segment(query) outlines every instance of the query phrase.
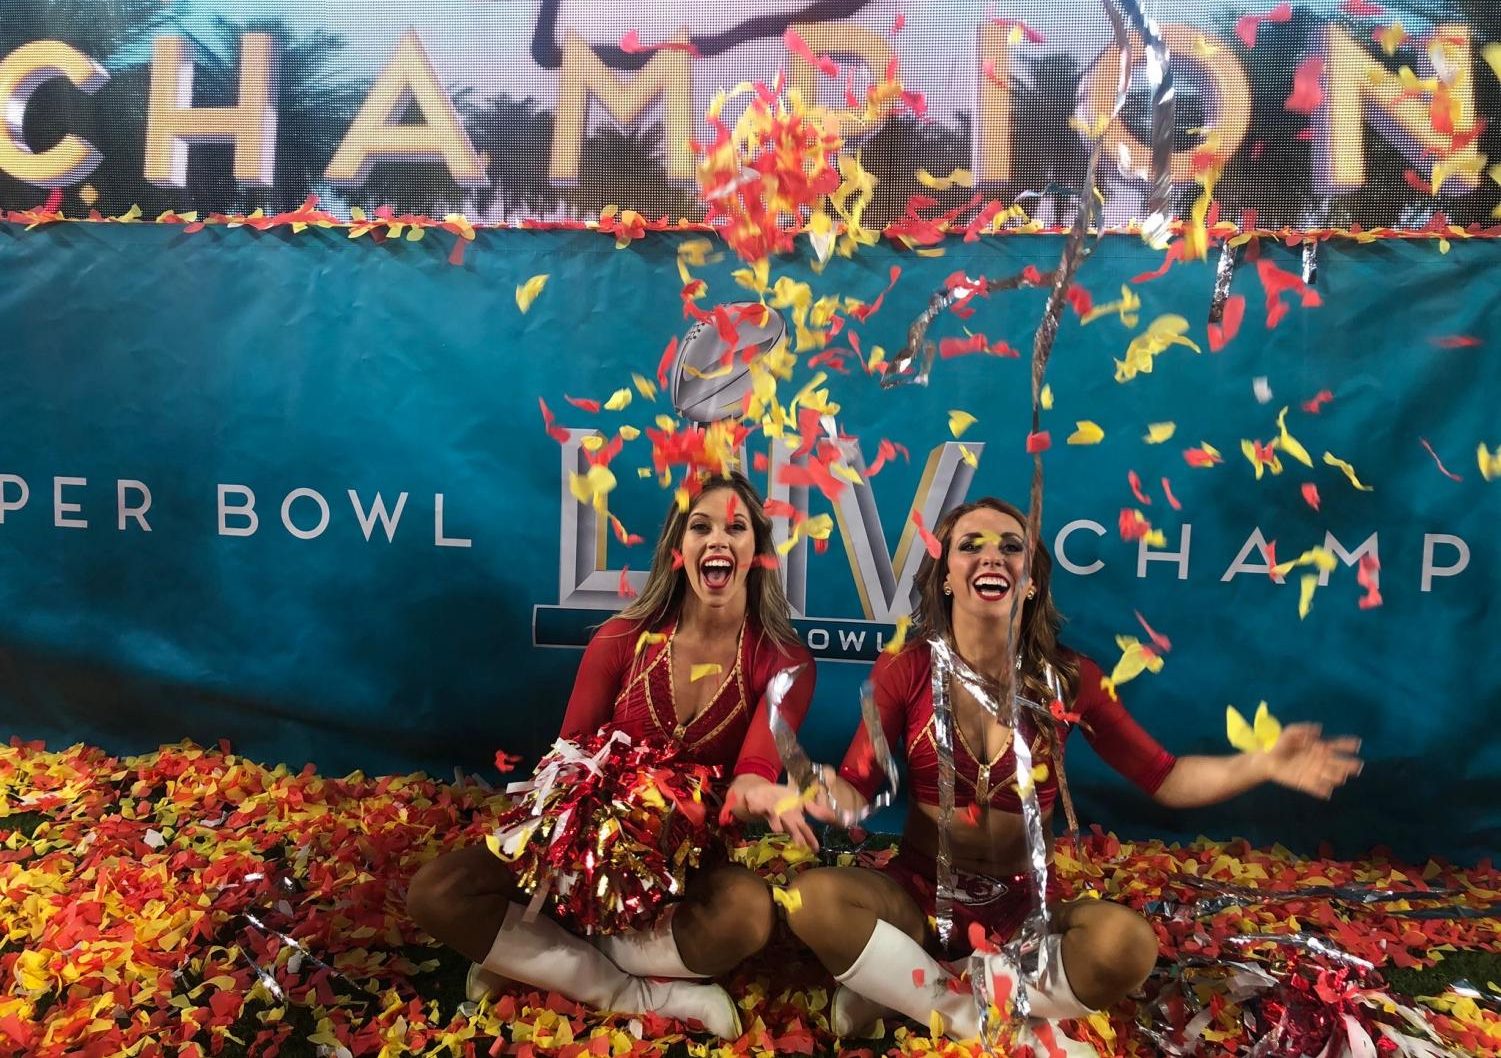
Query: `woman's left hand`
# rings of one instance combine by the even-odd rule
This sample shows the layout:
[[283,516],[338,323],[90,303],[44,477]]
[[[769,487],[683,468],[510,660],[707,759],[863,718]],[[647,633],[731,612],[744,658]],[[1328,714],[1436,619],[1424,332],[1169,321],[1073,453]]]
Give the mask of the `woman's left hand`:
[[1329,799],[1333,791],[1362,770],[1363,762],[1356,754],[1360,747],[1360,739],[1348,736],[1323,739],[1321,725],[1313,723],[1288,724],[1266,756],[1269,777],[1279,784],[1322,799]]
[[773,783],[758,775],[740,775],[733,781],[729,793],[729,802],[738,818],[764,820],[773,832],[788,834],[796,843],[816,852],[820,845],[805,815],[803,799],[798,788],[790,784]]

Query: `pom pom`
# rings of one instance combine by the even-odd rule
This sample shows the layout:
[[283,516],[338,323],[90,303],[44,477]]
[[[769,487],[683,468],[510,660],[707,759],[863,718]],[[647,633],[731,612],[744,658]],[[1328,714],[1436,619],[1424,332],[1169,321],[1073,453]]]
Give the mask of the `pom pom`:
[[714,826],[719,801],[713,787],[723,770],[685,761],[681,747],[659,738],[633,742],[622,732],[605,730],[577,743],[560,739],[541,761],[531,779],[507,788],[519,798],[501,817],[487,843],[494,854],[512,865],[519,889],[533,896],[534,906],[546,899],[566,923],[584,934],[621,932],[649,927],[666,901],[682,896],[688,871],[700,864],[705,849],[724,840]]

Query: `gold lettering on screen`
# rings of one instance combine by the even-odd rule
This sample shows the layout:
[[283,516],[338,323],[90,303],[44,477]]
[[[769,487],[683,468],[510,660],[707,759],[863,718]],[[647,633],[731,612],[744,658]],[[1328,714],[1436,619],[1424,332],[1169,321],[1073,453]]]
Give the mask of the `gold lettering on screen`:
[[221,107],[193,107],[194,64],[187,39],[176,36],[157,37],[153,50],[143,168],[144,179],[160,187],[186,187],[189,147],[196,144],[231,144],[233,148],[233,178],[241,186],[273,187],[276,146],[278,92],[275,41],[268,33],[250,32],[241,36],[239,91],[236,105]]
[[[326,178],[337,187],[357,187],[365,182],[374,166],[381,162],[435,162],[445,165],[459,187],[474,188],[486,186],[488,179],[480,159],[415,30],[409,29],[401,38],[391,58],[372,87],[326,171]],[[404,112],[414,103],[422,116],[422,124],[400,124]]]
[[109,74],[89,57],[64,42],[45,40],[25,43],[0,60],[0,115],[4,115],[0,132],[0,172],[33,186],[49,188],[67,187],[86,177],[101,163],[102,156],[90,142],[72,133],[66,134],[53,147],[34,153],[25,141],[23,130],[26,109],[34,92],[45,83],[60,76],[85,93],[93,93],[108,81]]

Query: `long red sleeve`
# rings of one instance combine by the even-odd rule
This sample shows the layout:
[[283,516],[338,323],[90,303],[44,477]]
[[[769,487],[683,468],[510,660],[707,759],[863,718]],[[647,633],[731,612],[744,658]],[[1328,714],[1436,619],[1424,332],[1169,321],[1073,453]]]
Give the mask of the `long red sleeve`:
[[[874,663],[871,673],[874,700],[887,744],[894,754],[903,753],[907,744],[906,731],[911,708],[920,696],[930,672],[926,651],[917,645],[894,655],[884,654]],[[887,777],[876,763],[869,733],[862,723],[848,749],[839,770],[839,775],[869,801],[887,781]]]
[[1155,794],[1178,759],[1165,749],[1132,718],[1120,702],[1114,699],[1101,687],[1102,671],[1094,661],[1081,655],[1079,659],[1079,686],[1074,708],[1081,716],[1086,739],[1103,760],[1149,795]]
[[751,686],[758,699],[756,710],[733,769],[733,775],[757,774],[774,783],[780,777],[782,766],[769,725],[769,712],[764,692],[773,675],[782,669],[802,665],[803,669],[781,703],[780,711],[794,731],[799,728],[809,709],[815,684],[816,672],[811,654],[800,644],[780,644],[762,632],[753,646]]
[[593,734],[613,719],[615,701],[623,685],[635,652],[634,626],[629,622],[613,618],[598,629],[585,649],[567,705],[559,737],[571,739],[583,738]]

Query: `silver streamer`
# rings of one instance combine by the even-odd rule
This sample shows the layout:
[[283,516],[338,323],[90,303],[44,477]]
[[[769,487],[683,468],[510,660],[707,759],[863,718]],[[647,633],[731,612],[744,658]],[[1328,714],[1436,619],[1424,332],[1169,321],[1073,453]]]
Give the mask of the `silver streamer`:
[[899,790],[899,770],[891,753],[874,701],[871,684],[866,680],[861,689],[861,722],[871,743],[876,764],[886,776],[887,786],[861,809],[841,804],[825,779],[823,766],[814,765],[781,710],[781,704],[804,666],[796,666],[777,671],[769,682],[765,693],[769,726],[780,758],[789,780],[807,800],[821,793],[842,826],[853,826],[877,811],[893,803]]
[[1317,256],[1318,248],[1318,242],[1308,241],[1303,244],[1302,251],[1302,279],[1305,284],[1311,287],[1316,285],[1318,270]]
[[1215,281],[1208,319],[1210,324],[1220,324],[1223,320],[1224,311],[1229,295],[1237,262],[1237,250],[1228,239],[1222,244],[1219,260],[1217,264]]
[[1305,932],[1286,934],[1241,934],[1225,938],[1225,943],[1239,947],[1250,947],[1266,943],[1298,948],[1347,965],[1367,971],[1374,970],[1374,964],[1364,959],[1344,951],[1315,935]]
[[[1043,942],[1049,930],[1049,911],[1046,897],[1050,846],[1037,793],[1029,740],[1022,725],[1022,706],[1006,680],[997,688],[997,682],[974,671],[942,638],[934,638],[928,642],[932,651],[935,737],[941,725],[946,734],[947,752],[940,754],[940,815],[938,833],[938,881],[935,914],[940,941],[947,947],[952,935],[953,904],[955,889],[949,839],[953,805],[952,705],[947,694],[950,678],[957,682],[989,716],[1011,727],[1014,772],[1028,848],[1028,870],[1034,890],[1034,908],[1000,953],[1019,972],[1014,1002],[1016,1015],[1023,1018],[1031,1014],[1027,984],[1034,983],[1047,971],[1047,949]],[[990,1041],[1004,1026],[991,1024],[990,971],[985,954],[975,953],[971,976],[980,1008],[982,1037]]]
[[[1142,238],[1158,249],[1165,248],[1171,238],[1172,212],[1172,178],[1170,168],[1176,122],[1176,89],[1169,51],[1155,20],[1148,15],[1138,0],[1106,0],[1106,9],[1111,18],[1117,42],[1125,55],[1129,77],[1129,41],[1123,23],[1127,21],[1141,38],[1143,44],[1147,84],[1151,91],[1151,112],[1152,116],[1150,189],[1146,204],[1147,217],[1141,223]],[[1126,93],[1123,89],[1117,97],[1115,116],[1119,115],[1124,106]]]
[[816,770],[811,760],[797,739],[794,731],[781,710],[781,704],[805,666],[800,665],[779,670],[770,678],[765,693],[768,721],[772,736],[788,778],[805,796],[818,782]]
[[1445,900],[1461,895],[1458,889],[1445,889],[1375,888],[1360,886],[1316,885],[1291,889],[1262,889],[1177,873],[1169,879],[1172,883],[1192,888],[1211,895],[1197,898],[1188,907],[1196,917],[1214,914],[1228,907],[1268,903],[1280,903],[1311,899],[1322,899],[1361,906],[1368,906],[1406,900]]

